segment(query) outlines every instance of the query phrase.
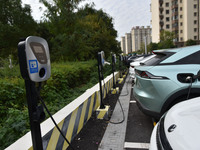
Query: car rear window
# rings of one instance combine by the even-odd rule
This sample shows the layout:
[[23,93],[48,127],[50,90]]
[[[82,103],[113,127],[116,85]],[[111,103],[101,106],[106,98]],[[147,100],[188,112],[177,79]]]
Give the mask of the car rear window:
[[157,53],[155,54],[156,56],[144,62],[143,65],[149,66],[153,66],[157,65],[164,60],[169,57],[173,54],[175,53],[169,52],[166,53]]

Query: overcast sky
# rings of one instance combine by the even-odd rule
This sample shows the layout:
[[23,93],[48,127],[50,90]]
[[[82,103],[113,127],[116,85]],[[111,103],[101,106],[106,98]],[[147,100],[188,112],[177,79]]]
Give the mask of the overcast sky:
[[[90,2],[94,2],[96,6],[94,7],[97,9],[102,9],[114,19],[114,26],[115,28],[118,32],[118,38],[116,39],[120,40],[120,37],[125,35],[125,33],[129,33],[130,32],[132,27],[137,26],[149,26],[150,24],[151,17],[150,8],[150,1],[152,0],[85,0],[85,2],[83,3]],[[32,14],[35,20],[40,20],[41,17],[45,8],[40,2],[39,4],[39,0],[22,0],[23,4],[30,4],[32,9]]]

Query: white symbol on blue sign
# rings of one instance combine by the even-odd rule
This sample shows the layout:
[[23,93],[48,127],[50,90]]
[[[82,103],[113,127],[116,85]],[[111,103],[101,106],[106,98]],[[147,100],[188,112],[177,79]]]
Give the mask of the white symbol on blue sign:
[[29,63],[30,73],[37,73],[38,71],[38,64],[37,60],[29,60]]

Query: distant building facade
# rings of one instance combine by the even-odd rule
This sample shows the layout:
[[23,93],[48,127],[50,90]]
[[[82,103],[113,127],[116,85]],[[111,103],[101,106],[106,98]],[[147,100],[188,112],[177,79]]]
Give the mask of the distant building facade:
[[151,30],[150,26],[146,26],[148,27],[146,29],[143,25],[142,27],[136,26],[137,27],[133,27],[131,31],[132,43],[132,52],[136,52],[141,49],[142,44],[146,44],[146,45],[150,44],[152,40],[151,37]]
[[121,39],[121,49],[124,54],[127,54],[125,44],[125,36],[122,36]]
[[131,33],[126,33],[125,36],[125,42],[126,54],[127,54],[132,52],[132,42]]
[[142,44],[147,45],[151,43],[152,41],[152,39],[151,34],[152,30],[149,25],[146,28],[143,26],[140,27],[138,26],[132,28],[130,33],[126,33],[124,37],[123,35],[121,38],[121,50],[122,50],[124,54],[128,54],[131,53],[136,52],[141,49]]
[[151,0],[151,4],[152,22],[151,20],[152,28],[152,42],[154,42],[158,43],[160,40],[160,32],[163,30],[169,31],[175,33],[175,37],[174,42],[177,46],[183,46],[186,41],[190,39],[198,41],[200,40],[200,30],[199,32],[200,26],[199,20],[200,12],[200,0]]

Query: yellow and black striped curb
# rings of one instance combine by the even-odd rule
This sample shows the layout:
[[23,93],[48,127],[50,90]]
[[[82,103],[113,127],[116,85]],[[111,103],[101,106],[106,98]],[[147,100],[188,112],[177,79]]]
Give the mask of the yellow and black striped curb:
[[[88,90],[69,104],[60,110],[55,114],[54,113],[54,118],[58,124],[58,125],[68,140],[71,142],[76,135],[80,132],[83,127],[90,118],[91,116],[96,110],[100,105],[100,101],[99,84],[95,85],[95,86]],[[58,150],[66,149],[69,145],[65,142],[63,138],[55,127],[50,119],[45,120],[41,125],[41,131],[43,143],[43,149],[51,150],[60,149]],[[11,150],[16,149],[25,150],[29,149],[29,150],[33,149],[32,145],[31,134],[29,131],[28,133],[19,139],[14,143],[5,149],[7,150]],[[103,92],[103,98],[105,98],[107,94],[111,89],[113,86],[113,79],[111,75],[105,79],[105,85],[102,86]],[[115,84],[119,76],[119,73],[115,72]]]
[[[99,91],[96,91],[90,96],[72,112],[67,116],[60,122],[58,124],[59,127],[69,141],[70,142],[73,140],[76,135],[80,132],[83,127],[87,122],[90,118],[93,112],[97,111],[96,110],[100,105],[100,95]],[[66,149],[69,145],[68,144],[64,139],[55,126],[53,129],[52,129],[42,137],[43,143],[43,149],[52,150],[59,149],[57,150],[62,150]],[[108,93],[111,89],[113,85],[113,78],[111,78],[102,86],[103,92],[103,98],[105,98]],[[115,84],[119,76],[119,73],[116,73],[115,76]],[[108,113],[104,111],[104,115],[103,115],[103,111],[99,116],[103,116],[108,115]],[[29,150],[33,149],[33,147],[30,147]]]
[[[98,93],[99,92],[96,92],[91,96],[83,103],[77,108],[69,115],[58,124],[58,125],[68,140],[71,142],[74,137],[79,133],[82,128],[90,118],[92,114],[97,108],[99,106]],[[65,149],[69,146],[68,144],[60,134],[56,127],[54,128],[46,134],[42,139],[43,139],[43,148],[48,150],[53,149],[51,150],[57,149],[62,150],[60,149]]]

